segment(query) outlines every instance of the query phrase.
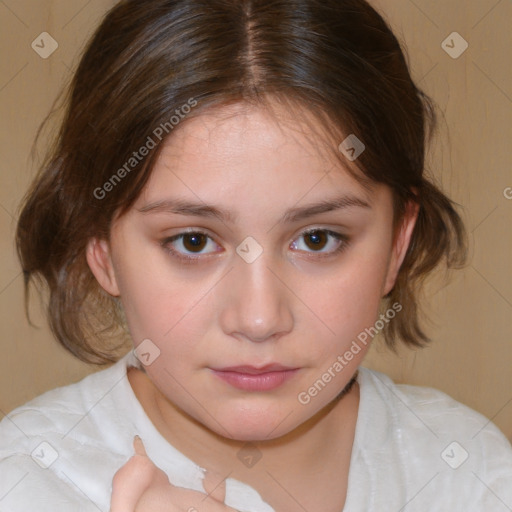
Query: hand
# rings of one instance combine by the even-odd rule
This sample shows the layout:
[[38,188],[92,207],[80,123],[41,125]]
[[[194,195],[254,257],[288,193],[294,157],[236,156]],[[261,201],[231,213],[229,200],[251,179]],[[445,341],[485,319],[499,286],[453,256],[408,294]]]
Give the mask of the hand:
[[113,479],[112,487],[113,487],[110,512],[238,512],[224,504],[225,494],[225,481],[218,485],[219,480],[207,472],[204,479],[203,484],[209,494],[173,486],[165,473],[154,465],[147,455],[141,439],[137,436],[134,441],[135,455],[122,467],[118,470]]

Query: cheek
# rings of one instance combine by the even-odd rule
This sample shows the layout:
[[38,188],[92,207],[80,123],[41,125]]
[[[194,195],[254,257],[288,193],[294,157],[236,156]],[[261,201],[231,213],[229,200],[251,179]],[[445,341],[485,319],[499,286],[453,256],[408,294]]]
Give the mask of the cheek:
[[319,316],[323,323],[330,328],[332,342],[325,347],[326,351],[342,350],[352,342],[362,332],[374,324],[378,315],[381,300],[382,286],[385,277],[387,266],[387,260],[381,256],[373,257],[369,254],[365,257],[359,257],[347,262],[339,271],[333,273],[323,286],[319,286],[312,299],[315,309],[320,312]]
[[143,352],[150,352],[150,364],[146,365],[146,372],[159,389],[165,389],[166,396],[172,396],[177,400],[187,400],[179,383],[186,381],[191,367],[195,367],[201,359],[201,335],[206,329],[208,310],[202,307],[202,301],[195,307],[198,301],[197,294],[192,294],[189,287],[178,284],[168,287],[162,279],[148,279],[144,280],[134,279],[124,282],[128,299],[123,304],[134,347],[140,346]]
[[321,292],[326,297],[322,302],[322,310],[336,322],[345,321],[368,315],[372,316],[380,300],[381,280],[380,282],[381,273],[375,272],[373,276],[371,271],[365,271],[357,269],[356,271],[347,276],[343,275],[336,279],[334,275],[330,280],[328,287]]
[[[193,330],[200,328],[198,324],[201,320],[197,315],[198,306],[208,291],[208,283],[192,282],[171,271],[169,266],[159,258],[142,257],[121,261],[117,272],[122,304],[125,311],[127,322],[135,344],[146,338],[152,339],[159,345],[165,345],[166,341],[185,329]],[[146,261],[145,265],[135,265],[133,261]]]

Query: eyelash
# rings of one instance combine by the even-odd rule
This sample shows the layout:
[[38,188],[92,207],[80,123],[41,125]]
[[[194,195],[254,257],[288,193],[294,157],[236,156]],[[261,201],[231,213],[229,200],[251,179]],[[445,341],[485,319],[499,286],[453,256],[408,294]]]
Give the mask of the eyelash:
[[[293,242],[297,239],[312,233],[319,232],[323,233],[341,242],[336,249],[326,253],[311,251],[300,251],[305,253],[315,255],[314,258],[321,259],[327,258],[342,253],[348,246],[351,240],[347,236],[328,229],[314,228],[300,233],[298,237],[291,242]],[[212,237],[205,232],[200,230],[189,230],[165,239],[161,242],[161,246],[172,256],[177,258],[186,264],[194,264],[199,262],[204,256],[188,256],[170,247],[171,243],[183,238],[186,235],[196,234],[204,236],[213,241]]]

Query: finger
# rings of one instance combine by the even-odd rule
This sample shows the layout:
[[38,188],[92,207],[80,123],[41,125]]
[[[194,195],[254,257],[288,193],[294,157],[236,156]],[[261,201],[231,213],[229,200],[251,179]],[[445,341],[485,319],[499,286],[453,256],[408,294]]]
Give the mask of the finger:
[[224,503],[226,491],[226,479],[222,477],[218,474],[207,470],[204,475],[203,484],[206,493],[212,498],[222,503]]
[[135,455],[129,459],[127,463],[118,470],[114,476],[112,483],[111,512],[130,512],[134,510],[140,498],[148,488],[154,480],[158,471],[146,454],[143,444],[139,437],[139,440],[134,439],[134,443]]
[[137,455],[147,456],[147,454],[142,440],[137,434],[134,438],[133,444],[134,450]]
[[133,462],[135,457],[132,457],[123,467],[118,470],[114,476],[112,483],[111,512],[132,512],[135,508],[140,498],[148,487],[150,482],[146,478],[142,478],[138,467]]

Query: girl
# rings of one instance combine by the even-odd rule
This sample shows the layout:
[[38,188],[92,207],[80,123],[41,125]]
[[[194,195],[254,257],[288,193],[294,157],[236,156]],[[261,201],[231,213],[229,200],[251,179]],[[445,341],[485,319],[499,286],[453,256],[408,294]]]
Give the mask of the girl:
[[[71,86],[67,111],[57,143],[27,197],[18,223],[17,244],[27,284],[39,275],[50,291],[48,314],[55,337],[82,361],[116,364],[73,385],[50,392],[11,413],[0,425],[0,510],[148,512],[459,510],[504,510],[512,508],[512,449],[503,434],[482,416],[435,390],[396,385],[383,374],[359,367],[374,335],[381,330],[388,344],[423,345],[429,340],[417,321],[417,294],[422,280],[445,259],[450,268],[463,263],[465,248],[464,228],[450,201],[424,175],[425,144],[435,125],[432,104],[411,79],[400,45],[382,18],[363,0],[123,0],[110,11],[87,47]],[[123,332],[135,349],[118,358]]]

